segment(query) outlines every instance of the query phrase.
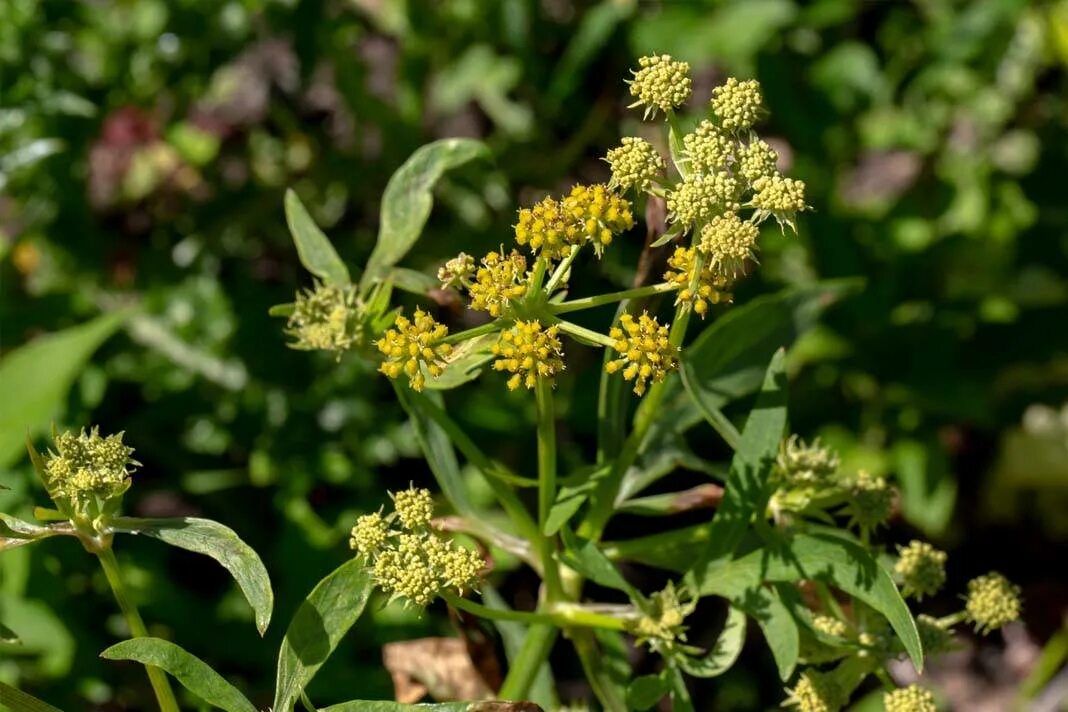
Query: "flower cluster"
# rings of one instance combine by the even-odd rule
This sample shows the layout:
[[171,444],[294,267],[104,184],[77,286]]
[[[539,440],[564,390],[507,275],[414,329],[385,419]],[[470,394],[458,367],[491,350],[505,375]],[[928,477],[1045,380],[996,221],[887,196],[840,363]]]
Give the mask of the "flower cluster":
[[498,358],[494,361],[494,369],[501,371],[506,371],[513,374],[507,383],[509,390],[515,390],[522,385],[531,390],[536,386],[538,378],[549,378],[564,369],[562,346],[558,336],[557,326],[544,327],[537,321],[517,321],[512,327],[501,332],[498,341],[492,346],[492,354]]
[[616,188],[626,191],[632,189],[642,193],[649,189],[654,179],[663,174],[665,170],[665,164],[663,159],[651,143],[641,138],[635,137],[624,137],[621,142],[621,146],[608,151],[605,158],[611,169],[610,188]]
[[826,635],[845,638],[849,632],[849,627],[845,622],[831,616],[823,615],[814,615],[812,621],[813,628],[817,631]]
[[369,562],[375,583],[394,598],[400,597],[417,606],[425,606],[445,590],[454,589],[460,593],[477,585],[485,561],[478,553],[459,546],[441,536],[431,527],[432,501],[429,490],[411,488],[393,494],[394,512],[386,517],[377,512],[359,517],[351,531],[350,547]]
[[741,206],[738,202],[738,183],[730,173],[717,173],[705,174],[695,173],[685,177],[682,182],[666,197],[670,220],[687,228],[707,221],[726,212],[739,210]]
[[783,704],[796,706],[799,712],[836,712],[844,706],[848,698],[847,693],[842,690],[840,685],[832,673],[826,673],[815,670],[805,670],[799,677],[794,687],[788,690],[789,696]]
[[809,445],[797,435],[792,435],[783,442],[776,460],[776,476],[781,482],[804,486],[828,484],[836,474],[840,465],[840,460],[836,452],[821,445],[818,438]]
[[977,631],[988,633],[1018,619],[1022,608],[1019,588],[999,573],[993,572],[969,581],[965,609],[967,619],[973,623]]
[[80,510],[90,499],[108,500],[120,495],[129,487],[129,477],[133,468],[140,464],[131,458],[133,449],[123,444],[123,432],[103,437],[95,426],[87,433],[84,429],[76,433],[68,431],[54,435],[55,450],[50,450],[44,461],[43,476],[51,496],[67,498]]
[[760,229],[751,222],[741,220],[735,212],[728,212],[712,218],[701,230],[698,248],[704,255],[711,270],[717,275],[725,279],[734,279],[742,273],[748,261],[754,259],[754,252]]
[[711,102],[712,110],[720,122],[721,127],[726,131],[734,132],[751,129],[761,117],[763,110],[763,100],[760,85],[756,80],[740,81],[732,76],[722,85],[715,88]]
[[615,234],[621,233],[633,227],[634,221],[630,203],[610,190],[607,185],[597,184],[592,186],[576,185],[562,202],[562,209],[567,219],[577,225],[580,238],[591,243],[597,256],[601,256],[605,247],[610,244]]
[[416,309],[412,321],[403,316],[397,317],[393,328],[388,329],[375,344],[385,358],[379,368],[380,372],[393,379],[399,378],[402,373],[407,375],[411,387],[417,391],[422,391],[426,381],[424,370],[432,377],[439,377],[443,371],[446,358],[453,348],[442,341],[448,334],[448,328],[420,309]]
[[669,54],[656,56],[644,56],[639,59],[639,69],[633,72],[634,76],[630,83],[630,94],[637,99],[630,107],[644,106],[644,118],[655,117],[657,111],[668,112],[681,105],[689,98],[692,88],[692,81],[689,76],[689,63],[674,60]]
[[455,257],[450,259],[438,270],[437,277],[443,289],[457,288],[467,285],[475,272],[474,257],[462,252]]
[[700,122],[694,130],[683,137],[683,153],[692,171],[702,174],[713,174],[727,171],[737,148],[734,141],[726,135],[711,121],[706,119]]
[[519,299],[527,292],[527,265],[526,258],[514,249],[506,255],[502,249],[498,252],[490,252],[481,261],[481,265],[475,275],[475,281],[467,285],[471,300],[469,308],[480,311],[484,311],[495,317],[500,317],[510,301]]
[[343,352],[360,343],[362,333],[360,308],[355,285],[340,286],[316,284],[313,289],[298,292],[284,333],[295,338],[290,347],[302,350],[322,350],[335,352],[339,359]]
[[686,641],[686,627],[683,622],[696,608],[697,602],[683,589],[677,589],[670,580],[665,588],[650,595],[649,599],[643,606],[643,615],[630,625],[629,630],[636,638],[638,643],[648,642],[653,649],[662,651],[670,647],[677,641]]
[[634,382],[634,392],[639,396],[643,395],[649,382],[658,382],[663,380],[668,372],[677,365],[677,348],[669,342],[668,328],[659,324],[656,318],[643,312],[637,320],[631,314],[623,314],[617,327],[612,328],[609,335],[615,342],[614,348],[619,354],[619,358],[606,363],[605,368],[611,374],[621,370],[625,380]]
[[730,291],[730,281],[725,277],[716,273],[708,259],[701,254],[702,265],[698,266],[698,249],[691,247],[678,247],[667,262],[668,269],[663,276],[664,281],[677,286],[676,304],[688,303],[696,314],[703,318],[707,312],[709,304],[729,303],[732,299]]
[[937,712],[937,706],[933,692],[917,685],[911,685],[885,694],[883,698],[885,712]]
[[849,501],[845,509],[851,515],[851,523],[863,531],[869,532],[882,525],[888,520],[892,512],[894,494],[884,478],[871,475],[864,471],[860,471],[849,485]]
[[912,596],[919,600],[926,596],[935,595],[946,582],[945,564],[947,557],[946,553],[935,548],[927,542],[914,540],[905,547],[900,548],[899,557],[894,570],[901,580],[903,585],[902,595]]
[[517,243],[524,246],[528,245],[535,254],[553,259],[561,259],[567,256],[572,245],[579,244],[580,236],[580,227],[576,221],[567,219],[561,203],[551,197],[547,197],[530,208],[520,209],[515,230],[515,238]]

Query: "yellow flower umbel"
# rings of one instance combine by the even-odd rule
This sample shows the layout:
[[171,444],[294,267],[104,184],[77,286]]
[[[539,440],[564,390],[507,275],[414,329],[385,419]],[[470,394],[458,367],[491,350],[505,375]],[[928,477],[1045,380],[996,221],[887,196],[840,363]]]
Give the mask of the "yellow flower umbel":
[[935,595],[946,582],[945,564],[947,559],[946,553],[935,548],[929,543],[913,539],[907,546],[899,549],[900,556],[895,566],[895,572],[901,579],[903,586],[903,596],[911,596],[920,601],[925,596]]
[[706,259],[695,279],[694,274],[698,267],[696,249],[692,247],[677,247],[674,253],[668,260],[668,269],[663,276],[665,281],[678,286],[675,304],[690,303],[695,313],[703,317],[707,312],[709,304],[729,303],[732,298],[729,288],[729,281],[721,275],[714,272]]
[[781,228],[789,227],[796,232],[795,217],[798,212],[804,211],[807,207],[805,200],[805,185],[803,181],[784,177],[777,173],[757,178],[752,184],[753,196],[749,204],[756,209],[755,217],[758,223],[770,215],[775,217]]
[[356,289],[355,285],[337,286],[316,284],[314,288],[297,293],[293,311],[288,320],[285,333],[296,340],[288,345],[293,349],[333,351],[339,359],[342,353],[360,342],[361,335],[361,321]]
[[613,236],[633,227],[634,221],[630,203],[610,190],[603,184],[589,185],[576,185],[562,202],[562,209],[568,220],[576,225],[582,238],[592,243],[597,257],[601,256],[605,247],[611,243]]
[[[375,583],[394,598],[400,597],[417,606],[425,606],[443,591],[454,588],[458,593],[476,587],[484,562],[481,556],[444,538],[431,526],[432,500],[430,492],[424,489],[410,488],[392,495],[395,511],[386,517],[377,512],[359,517],[352,531],[350,546],[369,562]],[[399,529],[390,529],[390,523],[399,525]]]
[[797,707],[798,712],[836,712],[842,708],[848,700],[833,675],[815,670],[806,670],[800,676],[795,686],[789,690],[788,699],[782,704],[786,706],[791,705]]
[[399,378],[402,373],[408,376],[410,387],[420,392],[425,386],[424,368],[432,377],[439,377],[444,370],[445,360],[453,347],[440,341],[448,335],[448,327],[437,322],[431,316],[417,308],[411,321],[402,315],[397,317],[393,328],[388,329],[375,344],[385,358],[378,371],[393,379]]
[[656,319],[645,312],[636,320],[631,314],[623,314],[617,327],[610,329],[609,337],[615,341],[614,348],[619,354],[619,358],[605,363],[605,370],[612,375],[621,369],[625,380],[634,382],[633,392],[639,396],[643,395],[649,382],[659,382],[663,380],[667,372],[677,366],[677,348],[670,343],[668,335],[668,327],[660,325]]
[[917,685],[911,685],[885,694],[883,698],[885,712],[937,712],[937,706],[933,692]]
[[517,321],[511,328],[501,332],[499,339],[492,347],[492,352],[497,358],[494,362],[494,368],[499,371],[506,371],[514,374],[507,382],[509,390],[515,390],[522,385],[531,390],[536,386],[538,378],[549,378],[564,369],[562,346],[556,325],[545,328],[537,321]]
[[712,110],[718,119],[723,130],[730,132],[744,131],[753,127],[763,114],[763,100],[759,82],[755,80],[741,81],[731,76],[724,84],[714,88],[711,103]]
[[610,165],[612,177],[609,184],[609,188],[617,188],[625,191],[634,189],[640,193],[646,191],[657,177],[663,174],[665,167],[664,161],[652,144],[642,138],[634,137],[623,137],[621,146],[608,151],[604,160]]
[[551,197],[547,197],[534,206],[520,210],[515,228],[516,242],[521,245],[529,245],[533,253],[553,259],[561,259],[567,256],[572,245],[581,244],[582,238],[579,225],[573,220],[568,220],[561,203]]
[[1006,624],[1019,619],[1022,607],[1019,588],[999,573],[993,572],[969,581],[965,612],[967,617],[975,626],[976,630],[984,634],[1000,628]]
[[488,312],[492,317],[500,317],[510,301],[522,298],[526,293],[527,262],[525,257],[515,250],[506,255],[502,248],[500,252],[490,252],[481,261],[481,265],[475,276],[475,281],[467,287],[471,298],[470,309]]
[[739,149],[738,154],[737,172],[751,185],[760,178],[776,175],[778,157],[777,153],[771,146],[761,139],[753,139]]
[[42,475],[51,497],[68,499],[76,511],[82,512],[90,505],[100,501],[106,501],[122,495],[129,488],[131,470],[140,463],[130,458],[134,450],[122,443],[123,433],[101,436],[95,426],[87,434],[84,429],[77,433],[68,431],[54,435],[54,451],[50,450],[44,460]]
[[681,105],[690,97],[692,82],[689,76],[689,64],[682,61],[676,61],[669,55],[665,54],[658,56],[644,56],[639,59],[639,69],[633,72],[634,76],[630,83],[630,92],[637,100],[627,108],[645,106],[644,119],[656,116],[657,110],[667,112]]
[[735,212],[729,212],[714,217],[702,228],[698,248],[705,256],[705,260],[712,272],[731,281],[744,271],[746,263],[754,258],[754,252],[760,229],[751,222],[741,220]]
[[688,176],[669,193],[666,200],[670,220],[688,229],[696,223],[708,221],[713,217],[728,211],[737,211],[741,207],[737,201],[738,184],[735,178],[728,173],[698,174],[694,173]]
[[726,171],[732,161],[735,148],[735,143],[710,121],[706,120],[700,122],[693,132],[683,136],[684,154],[692,171],[703,174],[707,174]]

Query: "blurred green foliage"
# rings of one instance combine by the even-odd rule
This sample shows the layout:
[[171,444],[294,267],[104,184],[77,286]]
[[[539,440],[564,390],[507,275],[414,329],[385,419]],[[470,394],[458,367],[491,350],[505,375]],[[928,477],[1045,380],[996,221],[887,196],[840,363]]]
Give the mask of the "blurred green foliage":
[[[130,500],[131,514],[206,514],[233,527],[262,555],[275,578],[280,620],[286,620],[310,586],[344,557],[344,536],[354,514],[378,508],[390,487],[430,482],[391,390],[366,363],[293,353],[266,310],[308,284],[285,227],[282,194],[292,186],[350,264],[364,264],[374,243],[379,200],[390,175],[419,144],[444,136],[479,137],[494,150],[494,166],[470,164],[442,179],[426,237],[405,265],[429,273],[457,250],[491,249],[508,235],[516,207],[577,180],[604,178],[603,149],[641,129],[617,97],[637,55],[667,51],[694,65],[697,105],[726,73],[760,78],[772,113],[769,127],[817,209],[802,220],[799,239],[770,235],[760,270],[738,298],[833,277],[866,277],[864,292],[835,307],[791,353],[793,431],[821,436],[842,451],[846,466],[897,474],[905,522],[961,552],[988,511],[1015,522],[1020,507],[975,507],[997,460],[995,491],[1040,498],[1068,488],[1062,450],[1028,447],[1016,430],[1002,438],[1032,403],[1057,408],[1068,399],[1068,216],[1063,178],[1068,161],[1068,3],[1013,0],[638,2],[634,0],[439,0],[1,0],[0,5],[0,341],[4,358],[0,394],[0,509],[22,515],[40,500],[18,445],[27,429],[40,435],[51,421],[125,431],[145,466]],[[148,693],[139,670],[96,658],[122,632],[99,574],[79,551],[50,543],[0,556],[0,617],[24,642],[0,644],[0,678],[73,710],[97,704],[142,709]],[[260,646],[238,593],[210,564],[133,540],[119,550],[149,623],[165,636],[180,629],[182,644],[265,700],[279,628]],[[449,630],[444,618],[376,608],[361,635],[347,641],[311,687],[325,698],[392,694],[377,652],[381,642]],[[527,451],[507,436],[530,429],[530,410],[493,384],[470,391],[462,417],[470,428],[497,438],[501,459],[521,462]],[[569,420],[563,456],[592,447],[595,399],[579,378],[560,385]],[[767,660],[726,677],[716,690],[717,709],[754,709]],[[69,336],[47,357],[41,335],[92,321],[103,312],[120,314],[87,342]],[[638,238],[602,266],[605,283],[630,284]],[[996,563],[1025,585],[1043,577],[1039,564],[1027,571],[1008,549]],[[1055,561],[1065,548],[1063,522],[1032,535],[1055,541],[1040,558]],[[39,350],[16,371],[8,354],[27,342]],[[462,308],[445,300],[440,311],[463,322]]]

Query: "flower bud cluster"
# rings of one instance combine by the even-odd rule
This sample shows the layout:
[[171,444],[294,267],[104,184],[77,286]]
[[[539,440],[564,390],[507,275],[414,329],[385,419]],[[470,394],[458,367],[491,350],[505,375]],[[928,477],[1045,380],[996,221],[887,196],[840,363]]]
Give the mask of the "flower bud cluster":
[[752,128],[759,120],[764,112],[762,94],[759,82],[755,80],[741,81],[731,76],[724,84],[714,88],[711,103],[712,110],[718,119],[722,128],[729,132],[745,131]]
[[564,369],[562,345],[558,336],[558,329],[555,325],[546,328],[536,321],[517,321],[512,327],[501,332],[498,341],[492,346],[492,354],[497,357],[493,365],[496,370],[509,372],[513,374],[507,383],[509,390],[515,390],[522,385],[531,390],[536,386],[538,378],[550,378]]
[[436,379],[443,372],[447,357],[453,348],[442,341],[448,334],[448,327],[439,323],[421,309],[416,309],[412,321],[403,316],[397,317],[393,328],[388,329],[375,345],[385,357],[378,371],[393,379],[399,378],[402,374],[407,375],[411,387],[417,391],[424,389],[426,379],[424,371]]
[[914,597],[918,600],[936,594],[946,582],[945,564],[947,559],[946,553],[934,548],[930,543],[914,540],[906,546],[899,549],[899,558],[893,571],[901,578],[903,586],[902,595]]
[[900,688],[885,694],[883,698],[885,712],[937,712],[937,706],[933,692],[917,685],[911,685],[904,688]]
[[362,336],[361,306],[358,301],[356,287],[352,285],[341,286],[316,284],[313,289],[298,292],[293,307],[293,311],[288,320],[285,333],[295,339],[289,346],[296,349],[333,351],[340,358],[341,354],[359,344]]
[[834,617],[825,615],[814,615],[812,621],[813,628],[817,631],[826,635],[844,638],[848,636],[849,630],[848,624]]
[[840,459],[835,451],[821,445],[818,438],[809,444],[795,434],[783,442],[776,460],[775,477],[782,482],[798,486],[818,486],[832,483],[840,465]]
[[688,63],[674,60],[669,54],[654,56],[644,56],[639,59],[639,69],[633,72],[634,76],[630,83],[630,94],[637,99],[630,107],[644,106],[644,118],[654,117],[658,111],[668,112],[681,105],[689,98],[692,88],[692,81],[689,76],[690,67]]
[[640,193],[649,189],[653,181],[665,172],[665,164],[663,159],[651,143],[641,138],[635,137],[624,137],[621,142],[621,146],[608,151],[604,160],[610,165],[612,176],[608,187],[625,191],[633,189]]
[[648,601],[643,607],[643,615],[631,624],[629,630],[636,638],[638,643],[649,642],[654,649],[663,650],[677,641],[686,641],[686,627],[683,622],[696,608],[697,602],[688,595],[684,589],[677,589],[672,581],[662,590],[651,594]]
[[683,226],[688,229],[699,223],[704,223],[725,212],[739,210],[741,206],[738,200],[738,183],[732,175],[726,172],[706,174],[694,173],[685,177],[667,197],[667,204],[670,220]]
[[68,431],[54,435],[54,447],[44,459],[43,474],[50,496],[67,498],[80,510],[92,499],[108,500],[121,495],[129,486],[129,477],[133,468],[140,464],[131,458],[133,449],[123,443],[123,432],[101,437],[98,428],[94,427],[87,433],[84,429],[76,433]]
[[656,319],[643,312],[638,319],[627,313],[623,314],[618,326],[612,328],[608,336],[615,341],[614,347],[620,358],[605,363],[605,369],[610,375],[622,369],[623,379],[634,382],[633,392],[639,396],[644,395],[648,382],[661,382],[670,370],[677,366],[677,348],[669,342],[668,327],[660,325]]
[[601,256],[605,247],[610,244],[615,234],[621,233],[633,227],[634,221],[630,203],[602,184],[588,185],[576,185],[562,202],[562,209],[567,219],[578,226],[580,239],[591,243],[597,256]]
[[788,690],[788,698],[783,704],[787,706],[795,706],[799,712],[837,712],[846,704],[848,696],[832,673],[822,672],[817,670],[809,669],[801,673],[795,686]]
[[454,589],[459,593],[475,587],[485,563],[479,553],[459,546],[441,536],[431,525],[433,507],[430,491],[423,489],[410,488],[393,494],[394,512],[385,517],[379,511],[359,517],[351,531],[350,547],[369,562],[375,583],[394,598],[403,598],[409,603],[424,607],[445,590]]
[[851,523],[863,531],[869,532],[886,523],[892,512],[894,492],[884,478],[871,475],[862,470],[855,477],[848,487],[849,501],[845,510],[851,515]]
[[1000,628],[1009,623],[1019,619],[1022,607],[1019,587],[1013,584],[1000,573],[992,572],[969,581],[965,609],[967,619],[973,623],[977,631],[987,633]]
[[733,280],[743,272],[748,261],[755,259],[754,252],[759,234],[759,227],[750,221],[742,221],[735,212],[728,212],[712,218],[701,230],[698,248],[705,256],[710,269],[717,275],[725,279]]
[[437,277],[443,289],[456,289],[468,285],[475,272],[475,263],[473,257],[461,251],[456,257],[450,259],[438,270]]

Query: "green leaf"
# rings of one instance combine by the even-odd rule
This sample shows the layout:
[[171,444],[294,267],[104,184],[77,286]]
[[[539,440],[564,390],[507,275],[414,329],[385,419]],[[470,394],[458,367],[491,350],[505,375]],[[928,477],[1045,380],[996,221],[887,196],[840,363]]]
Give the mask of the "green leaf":
[[883,615],[891,625],[918,670],[922,670],[923,658],[920,641],[913,618],[888,572],[857,542],[837,530],[815,527],[811,531],[775,542],[733,561],[711,565],[697,577],[701,584],[697,591],[699,595],[721,595],[737,603],[747,592],[760,586],[765,582],[794,582],[802,580],[824,581],[859,599]]
[[351,282],[348,270],[325,234],[319,229],[296,194],[292,189],[287,189],[284,201],[287,223],[302,265],[312,274],[327,284],[342,286]]
[[[500,634],[508,663],[512,665],[523,647],[529,626],[514,621],[494,620],[493,623]],[[554,709],[557,705],[552,673],[547,660],[540,665],[527,697],[532,701],[547,709]],[[512,610],[492,585],[483,582],[481,593],[482,600],[487,607],[496,610]]]
[[426,389],[431,390],[449,390],[474,380],[480,375],[483,367],[494,358],[490,350],[491,346],[497,339],[496,334],[489,334],[469,339],[456,346],[447,357],[447,366],[441,376],[435,377],[424,371],[426,379]]
[[721,675],[731,668],[737,660],[744,645],[746,633],[746,613],[732,605],[728,610],[726,622],[712,650],[702,657],[678,656],[674,661],[688,674],[695,677],[709,678]]
[[115,532],[145,535],[162,541],[173,546],[209,556],[229,571],[254,611],[257,629],[262,637],[270,621],[273,605],[273,594],[268,574],[258,555],[229,528],[212,520],[186,517],[180,518],[156,519],[117,517],[112,520],[112,528]]
[[[419,704],[413,705],[396,702],[370,700],[364,701],[354,700],[323,708],[318,712],[418,712],[424,710],[431,712],[498,712],[492,704],[507,704],[505,703],[486,703],[484,707],[481,703],[453,702],[433,704]],[[502,712],[507,712],[507,708],[500,708]]]
[[1,622],[0,623],[0,643],[13,644],[20,644],[19,636],[12,630]]
[[200,659],[171,642],[153,637],[141,637],[121,642],[108,648],[101,653],[101,657],[110,660],[130,660],[162,669],[179,681],[186,689],[210,704],[228,712],[256,712],[256,707],[236,688]]
[[856,280],[836,280],[756,298],[748,304],[730,311],[707,327],[684,352],[681,361],[682,380],[693,401],[712,426],[721,432],[727,419],[719,411],[727,403],[750,394],[760,387],[766,365],[777,350],[791,345],[798,336],[813,326],[821,312],[832,304],[857,290],[861,283]]
[[14,712],[63,712],[57,708],[15,688],[0,681],[0,707],[4,707]]
[[64,533],[53,528],[36,525],[0,512],[0,552],[21,546],[33,543],[42,539]]
[[433,206],[432,189],[445,172],[477,158],[487,158],[491,155],[487,146],[476,140],[451,138],[433,142],[417,149],[391,177],[382,199],[380,228],[376,245],[369,259],[361,286],[366,288],[374,281],[383,278],[389,269],[406,255],[419,238]]
[[600,585],[625,592],[633,601],[642,601],[643,597],[622,575],[615,566],[598,547],[594,542],[582,539],[571,532],[569,528],[564,527],[561,533],[566,549],[563,553],[564,563],[573,568],[584,577]]
[[628,708],[634,710],[645,710],[654,706],[666,695],[671,691],[671,683],[669,677],[665,674],[651,674],[635,678],[626,689],[626,700]]
[[694,712],[694,708],[686,682],[681,672],[678,668],[670,667],[665,672],[671,685],[671,692],[672,708],[673,712]]
[[105,314],[87,323],[38,338],[8,353],[0,362],[0,442],[0,468],[6,468],[17,460],[22,450],[24,437],[47,431],[50,423],[61,411],[70,388],[92,355],[106,339],[112,335],[129,315],[129,310]]
[[559,489],[556,500],[550,510],[543,527],[543,535],[548,536],[553,536],[567,523],[582,506],[589,496],[594,487],[595,482],[591,480],[572,487],[564,486]]
[[295,311],[295,303],[285,303],[271,306],[268,310],[268,315],[274,317],[289,318]]
[[340,566],[319,582],[299,607],[288,628],[279,653],[276,688],[273,710],[277,712],[290,712],[303,690],[334,650],[342,638],[361,615],[373,588],[371,576],[358,559],[351,559]]
[[389,278],[393,285],[402,290],[419,295],[427,295],[430,291],[440,288],[440,282],[435,278],[422,272],[410,269],[394,267],[389,274]]

